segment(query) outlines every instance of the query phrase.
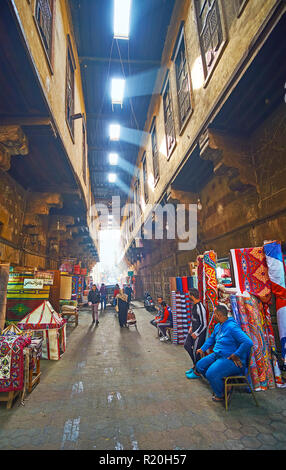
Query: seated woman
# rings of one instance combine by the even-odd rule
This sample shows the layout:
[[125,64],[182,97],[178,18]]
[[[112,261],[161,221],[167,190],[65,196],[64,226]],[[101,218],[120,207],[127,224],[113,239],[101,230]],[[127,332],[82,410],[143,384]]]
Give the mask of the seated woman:
[[162,301],[161,305],[163,309],[163,316],[157,323],[159,330],[162,336],[162,338],[160,338],[160,341],[168,341],[169,339],[167,335],[166,337],[166,332],[167,328],[172,328],[173,325],[172,320],[172,315],[171,308],[165,303],[167,302]]
[[[216,308],[214,315],[217,323],[212,334],[197,351],[201,356],[205,356],[197,362],[194,370],[189,374],[188,378],[193,379],[199,378],[201,374],[208,380],[214,393],[212,400],[218,402],[224,400],[224,378],[229,376],[238,375],[244,375],[247,361],[253,342],[242,330],[232,317],[228,318],[228,310],[225,305],[219,304]],[[204,355],[208,349],[212,349],[212,353],[206,356]]]

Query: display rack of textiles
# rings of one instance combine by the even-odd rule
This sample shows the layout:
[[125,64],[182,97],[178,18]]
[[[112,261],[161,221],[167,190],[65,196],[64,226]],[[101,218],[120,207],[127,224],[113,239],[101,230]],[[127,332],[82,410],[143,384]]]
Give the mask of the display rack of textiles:
[[[285,276],[281,251],[279,241],[275,246],[267,244],[263,247],[259,247],[232,249],[230,253],[235,286],[236,294],[231,294],[230,298],[232,314],[241,327],[251,338],[254,344],[250,367],[252,383],[255,390],[265,390],[274,386],[283,387],[285,386],[278,363],[277,356],[277,352],[269,307],[272,298],[272,294],[282,294],[281,286],[276,290],[275,282],[273,282],[275,277],[275,269],[280,273],[276,279],[278,283],[284,279],[284,287],[285,285]],[[281,298],[277,306],[281,306],[283,302]],[[282,264],[277,267],[277,262]]]
[[[50,285],[45,284],[44,279],[40,279],[36,277],[36,273],[30,271],[28,272],[10,272],[7,289],[7,296],[6,319],[9,321],[19,321],[26,315],[32,311],[45,300],[49,300]],[[38,285],[38,288],[31,288],[32,284],[35,279],[35,286]],[[30,286],[28,283],[30,280]]]
[[39,337],[43,339],[42,348],[42,356],[44,359],[55,360],[59,360],[66,349],[66,320],[62,318],[62,316],[54,310],[48,301],[45,301],[32,312],[22,319],[18,324],[19,328],[24,331],[31,330],[33,333],[33,337]]
[[281,344],[283,369],[286,370],[286,285],[284,263],[281,243],[277,241],[273,241],[269,242],[264,242],[264,250],[272,292],[275,297],[275,302],[279,335]]
[[9,332],[6,334],[0,336],[0,401],[7,403],[7,407],[9,410],[12,406],[13,401],[19,393],[23,390],[24,386],[25,364],[24,355],[24,351],[27,345],[31,344],[31,340],[30,336]]
[[191,283],[190,277],[178,277],[176,278],[170,278],[171,300],[171,306],[173,322],[173,327],[172,340],[173,344],[184,344],[190,326],[191,320],[191,303],[188,291]]
[[85,276],[79,275],[73,275],[72,278],[72,291],[71,298],[72,300],[76,300],[79,302],[83,301],[82,300],[83,293],[86,287],[86,285]]

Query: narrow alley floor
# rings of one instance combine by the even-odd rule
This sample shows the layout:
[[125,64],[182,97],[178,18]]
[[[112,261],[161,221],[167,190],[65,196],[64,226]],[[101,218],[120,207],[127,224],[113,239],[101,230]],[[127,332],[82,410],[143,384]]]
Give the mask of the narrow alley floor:
[[27,398],[24,406],[16,402],[11,410],[7,410],[2,402],[0,409],[0,449],[101,450],[141,450],[220,449],[224,450],[241,449],[286,449],[286,390],[280,389],[257,393],[260,407],[256,407],[251,395],[234,392],[230,406],[230,411],[226,412],[221,404],[212,402],[210,389],[207,383],[200,380],[192,381],[186,379],[184,373],[191,365],[187,354],[183,347],[161,342],[156,338],[156,330],[148,323],[153,317],[137,301],[135,311],[137,317],[138,329],[120,329],[114,310],[109,307],[100,317],[99,327],[91,326],[91,316],[88,309],[81,310],[78,328],[68,327],[67,351],[59,362],[41,360],[42,375],[40,383]]

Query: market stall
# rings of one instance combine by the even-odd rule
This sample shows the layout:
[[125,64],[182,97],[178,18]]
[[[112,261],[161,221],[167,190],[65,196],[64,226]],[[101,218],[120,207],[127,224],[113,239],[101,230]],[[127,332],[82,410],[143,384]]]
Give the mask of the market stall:
[[18,327],[23,330],[33,330],[33,337],[39,337],[43,339],[42,350],[42,358],[52,360],[59,360],[65,351],[66,349],[66,320],[61,317],[61,315],[56,312],[48,301],[45,301],[32,312],[22,319],[20,323],[18,323]]
[[199,255],[196,262],[189,263],[191,276],[185,277],[170,278],[171,304],[173,319],[172,343],[177,344],[184,344],[190,320],[190,314],[192,307],[187,291],[192,287],[198,288],[200,298],[206,309],[208,325],[208,336],[212,334],[215,324],[213,313],[218,302],[224,303],[233,317],[254,343],[250,366],[250,372],[253,389],[257,391],[286,386],[283,379],[279,365],[275,336],[273,329],[270,307],[273,296],[275,296],[277,317],[282,353],[282,369],[286,362],[286,305],[285,266],[280,242],[265,242],[264,246],[258,247],[234,249],[230,251],[229,261],[218,262],[216,253],[212,250]]

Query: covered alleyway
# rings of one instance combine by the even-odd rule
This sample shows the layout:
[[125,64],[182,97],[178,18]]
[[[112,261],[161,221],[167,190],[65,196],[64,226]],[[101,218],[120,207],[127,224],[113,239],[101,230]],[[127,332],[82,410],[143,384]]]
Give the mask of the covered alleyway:
[[233,394],[230,410],[226,412],[221,404],[212,402],[209,386],[201,381],[188,381],[183,373],[189,367],[189,359],[183,347],[167,343],[161,343],[156,337],[156,332],[149,322],[152,317],[139,302],[135,302],[138,330],[119,328],[114,310],[110,306],[100,318],[99,327],[91,326],[91,317],[88,308],[81,310],[78,328],[68,327],[68,349],[60,361],[41,361],[42,373],[41,382],[27,398],[23,407],[18,401],[8,413],[3,403],[0,407],[0,449],[100,450],[201,449],[285,449],[286,433],[285,415],[286,403],[285,391],[277,389],[258,393],[259,407],[255,406],[251,396],[237,392]]

